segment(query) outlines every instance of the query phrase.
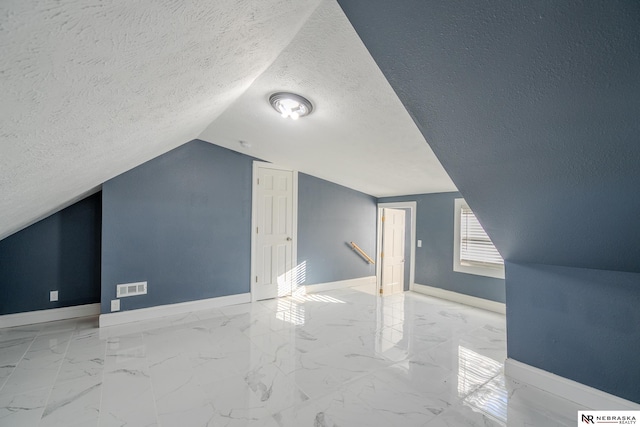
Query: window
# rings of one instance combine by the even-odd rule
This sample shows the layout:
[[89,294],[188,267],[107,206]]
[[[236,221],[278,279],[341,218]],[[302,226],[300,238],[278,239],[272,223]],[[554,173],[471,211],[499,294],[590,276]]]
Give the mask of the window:
[[453,271],[499,278],[504,278],[504,261],[470,208],[463,199],[455,199],[455,219],[454,242],[454,256]]

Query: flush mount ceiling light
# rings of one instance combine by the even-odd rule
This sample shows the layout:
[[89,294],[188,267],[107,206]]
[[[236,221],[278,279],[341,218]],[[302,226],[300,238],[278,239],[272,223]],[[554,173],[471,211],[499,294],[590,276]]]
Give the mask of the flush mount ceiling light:
[[269,101],[273,108],[284,118],[291,117],[294,121],[311,113],[313,109],[311,102],[307,99],[299,95],[285,92],[279,92],[271,95]]

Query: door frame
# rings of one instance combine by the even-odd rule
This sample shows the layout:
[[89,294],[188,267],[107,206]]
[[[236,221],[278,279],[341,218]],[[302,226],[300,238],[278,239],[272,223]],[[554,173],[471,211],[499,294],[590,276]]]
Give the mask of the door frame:
[[251,180],[252,186],[252,198],[251,202],[252,206],[251,227],[251,270],[250,283],[251,303],[256,301],[255,285],[256,269],[256,235],[255,231],[258,223],[257,216],[257,173],[258,168],[263,168],[280,170],[292,172],[292,203],[293,207],[292,220],[292,264],[294,269],[297,264],[297,228],[298,206],[298,171],[288,168],[261,161],[253,161],[252,168],[252,176]]
[[407,201],[405,202],[400,202],[378,203],[377,216],[377,247],[378,249],[376,255],[376,275],[377,291],[379,294],[382,284],[382,262],[381,258],[382,244],[382,216],[384,208],[403,209],[409,209],[411,216],[410,236],[405,235],[405,239],[410,238],[411,243],[410,248],[410,257],[409,290],[413,290],[415,282],[415,259],[416,237],[416,223],[417,201]]

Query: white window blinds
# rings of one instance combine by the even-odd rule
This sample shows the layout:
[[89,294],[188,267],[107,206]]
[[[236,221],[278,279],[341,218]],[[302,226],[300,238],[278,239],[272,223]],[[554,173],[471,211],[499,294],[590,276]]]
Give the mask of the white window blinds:
[[503,265],[504,261],[475,216],[468,206],[462,206],[460,215],[460,263],[464,264],[481,265],[492,267],[499,267]]

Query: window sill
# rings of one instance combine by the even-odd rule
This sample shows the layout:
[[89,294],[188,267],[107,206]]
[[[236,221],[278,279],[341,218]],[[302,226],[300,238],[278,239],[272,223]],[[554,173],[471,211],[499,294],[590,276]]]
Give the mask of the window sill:
[[457,264],[453,266],[453,271],[463,273],[495,278],[500,279],[504,279],[505,275],[504,268],[495,268],[478,266]]

